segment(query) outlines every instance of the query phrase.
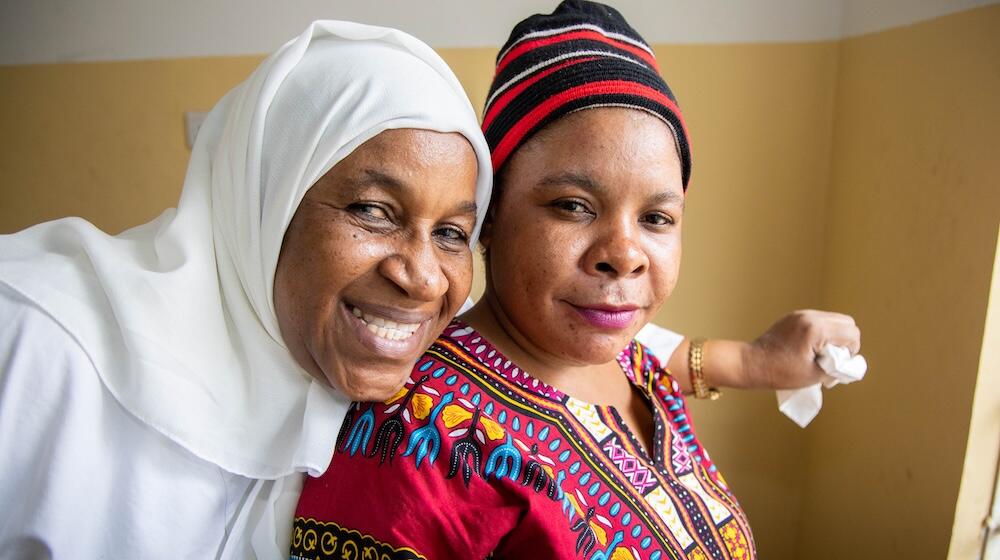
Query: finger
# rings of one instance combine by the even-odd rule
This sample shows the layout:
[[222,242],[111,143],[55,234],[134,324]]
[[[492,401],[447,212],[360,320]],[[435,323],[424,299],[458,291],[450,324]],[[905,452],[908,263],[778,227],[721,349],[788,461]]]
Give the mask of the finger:
[[841,324],[848,324],[852,325],[856,324],[854,318],[850,315],[837,312],[814,310],[808,310],[807,312],[811,315],[813,319],[819,322],[825,322]]
[[827,342],[836,346],[846,347],[853,356],[860,352],[861,342],[861,333],[859,327],[854,324],[837,323],[829,325],[829,329],[826,334],[824,346]]

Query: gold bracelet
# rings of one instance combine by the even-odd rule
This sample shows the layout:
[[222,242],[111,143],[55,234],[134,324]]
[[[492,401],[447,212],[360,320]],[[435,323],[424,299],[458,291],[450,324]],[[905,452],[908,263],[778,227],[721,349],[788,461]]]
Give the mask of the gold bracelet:
[[690,343],[688,353],[689,368],[691,383],[694,393],[695,398],[715,400],[721,396],[721,392],[714,388],[708,387],[705,382],[703,369],[704,359],[704,339],[693,339]]

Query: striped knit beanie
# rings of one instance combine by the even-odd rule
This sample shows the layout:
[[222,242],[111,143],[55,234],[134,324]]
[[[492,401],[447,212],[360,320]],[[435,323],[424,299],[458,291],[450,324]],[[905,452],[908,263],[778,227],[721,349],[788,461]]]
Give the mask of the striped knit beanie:
[[601,107],[626,107],[645,111],[663,120],[673,132],[681,161],[683,186],[687,188],[691,167],[689,139],[676,99],[661,76],[652,50],[616,9],[599,3],[580,0],[564,0],[551,15],[534,15],[517,24],[498,55],[496,70],[484,110],[483,130],[491,149],[494,172],[499,172],[517,149],[543,127],[570,113],[583,109]]

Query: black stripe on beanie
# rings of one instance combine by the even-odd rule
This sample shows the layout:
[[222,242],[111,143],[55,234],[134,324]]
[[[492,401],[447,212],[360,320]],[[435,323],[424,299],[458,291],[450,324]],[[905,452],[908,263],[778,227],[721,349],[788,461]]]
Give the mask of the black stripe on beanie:
[[673,100],[672,92],[660,76],[644,71],[638,66],[627,63],[620,65],[603,58],[599,58],[592,60],[578,63],[560,69],[541,79],[520,92],[515,99],[502,109],[483,131],[492,148],[499,141],[501,136],[529,112],[556,93],[587,83],[608,80],[620,80],[633,82],[661,91]]
[[539,31],[545,31],[583,24],[593,24],[611,33],[623,35],[645,44],[639,33],[635,31],[615,8],[596,2],[577,0],[563,0],[551,14],[536,14],[516,24],[511,33],[508,40],[498,53],[498,63],[501,55],[508,51],[511,45],[526,35]]
[[[663,110],[663,106],[645,97],[623,93],[607,93],[583,97],[561,105],[532,127],[524,137],[519,144],[522,145],[536,133],[548,125],[567,115],[583,109],[612,107],[621,108],[629,108],[644,111],[658,118],[667,124],[678,143],[678,155],[685,153],[689,149],[682,133],[678,133],[682,126],[673,112]],[[682,170],[682,183],[686,187],[690,175],[690,164],[681,156]]]
[[496,73],[491,89],[499,87],[538,64],[553,61],[564,55],[572,57],[600,56],[619,57],[630,59],[633,64],[647,66],[646,62],[631,52],[625,51],[607,43],[600,41],[588,39],[575,39],[538,47],[510,61],[503,69]]

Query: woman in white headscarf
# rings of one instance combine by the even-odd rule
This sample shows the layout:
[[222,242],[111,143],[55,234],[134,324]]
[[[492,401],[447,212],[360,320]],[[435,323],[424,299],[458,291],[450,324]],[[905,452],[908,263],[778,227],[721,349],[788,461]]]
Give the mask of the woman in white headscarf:
[[387,397],[403,384],[414,361],[459,309],[471,286],[471,251],[490,193],[490,159],[473,110],[454,75],[428,46],[399,31],[341,22],[317,22],[270,57],[211,111],[195,144],[178,209],[112,238],[81,219],[60,219],[0,238],[0,552],[0,558],[190,558],[280,556],[287,547],[288,514],[273,509],[294,507],[301,472],[317,475],[326,469],[349,400]]

